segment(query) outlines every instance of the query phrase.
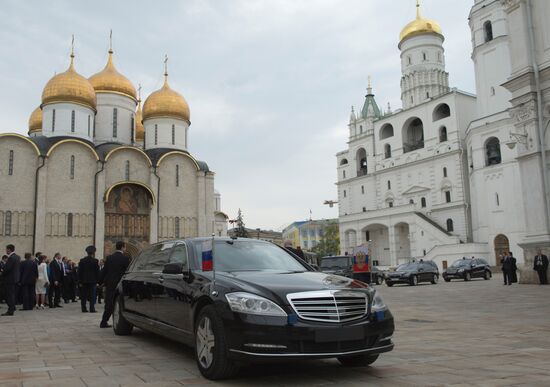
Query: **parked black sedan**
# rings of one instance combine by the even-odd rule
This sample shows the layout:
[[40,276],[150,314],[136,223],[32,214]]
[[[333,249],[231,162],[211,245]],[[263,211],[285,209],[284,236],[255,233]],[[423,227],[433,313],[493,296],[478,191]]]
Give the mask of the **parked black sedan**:
[[323,273],[344,276],[350,278],[358,279],[363,282],[367,283],[371,283],[371,278],[373,283],[380,285],[383,283],[385,276],[384,272],[373,266],[370,273],[353,273],[353,256],[345,255],[343,256],[328,256],[321,258],[320,269]]
[[[318,272],[302,260],[271,243],[250,239],[217,238],[212,242],[212,238],[196,238],[157,243],[142,252],[133,262],[119,284],[113,316],[113,327],[116,335],[130,334],[134,325],[195,347],[196,360],[200,372],[207,378],[216,380],[229,377],[235,374],[240,363],[270,360],[337,358],[343,365],[364,366],[371,364],[383,353],[393,350],[392,336],[394,329],[393,316],[377,291],[366,284],[352,279]],[[214,271],[202,271],[203,257],[213,256]]]
[[414,286],[422,282],[430,282],[433,284],[437,284],[439,277],[439,273],[436,265],[428,261],[424,262],[415,262],[403,264],[397,267],[397,269],[393,272],[388,272],[385,279],[386,285],[390,287],[397,283],[402,283]]
[[487,261],[481,258],[464,258],[455,261],[451,266],[444,271],[442,275],[445,281],[449,282],[453,279],[460,279],[465,281],[469,281],[473,278],[482,278],[488,281],[492,276],[491,268]]

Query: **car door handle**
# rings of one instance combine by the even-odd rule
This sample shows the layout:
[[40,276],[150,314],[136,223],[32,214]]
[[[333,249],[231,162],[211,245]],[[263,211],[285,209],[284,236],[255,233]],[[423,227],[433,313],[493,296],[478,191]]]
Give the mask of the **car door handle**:
[[153,275],[152,276],[157,278],[160,283],[164,282],[164,278],[163,273],[159,272],[155,272],[151,274]]

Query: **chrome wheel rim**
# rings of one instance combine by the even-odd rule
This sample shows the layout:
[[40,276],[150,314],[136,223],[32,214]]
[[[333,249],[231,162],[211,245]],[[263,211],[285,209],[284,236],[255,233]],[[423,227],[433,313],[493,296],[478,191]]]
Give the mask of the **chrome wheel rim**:
[[417,277],[415,276],[413,276],[413,284],[416,285],[417,285],[418,281]]
[[438,279],[439,278],[435,275],[433,275],[433,282],[436,283],[437,283]]
[[119,312],[120,314],[119,302],[117,301],[114,302],[113,311],[113,322],[115,327],[118,327],[119,321]]
[[199,362],[202,367],[206,369],[210,367],[213,361],[213,353],[215,342],[215,337],[212,328],[211,320],[206,316],[201,319],[197,329],[196,338],[196,347],[197,357]]

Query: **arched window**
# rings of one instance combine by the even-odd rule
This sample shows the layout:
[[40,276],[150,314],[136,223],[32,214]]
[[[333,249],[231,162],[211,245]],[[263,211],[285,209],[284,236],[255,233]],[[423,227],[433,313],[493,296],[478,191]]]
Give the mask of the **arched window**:
[[341,165],[346,165],[348,164],[348,160],[344,158],[344,159],[341,160],[340,165],[343,166]]
[[367,166],[367,157],[366,152],[364,148],[360,148],[357,152],[356,156],[357,164],[357,176],[362,176],[366,175],[368,171]]
[[4,235],[7,236],[11,236],[12,216],[12,212],[10,211],[6,211],[5,215],[4,224]]
[[128,160],[126,160],[125,167],[125,178],[128,182],[130,179],[130,161]]
[[75,112],[74,109],[71,113],[71,132],[75,132]]
[[450,108],[448,104],[444,103],[442,103],[435,108],[432,115],[433,121],[437,121],[439,120],[450,116]]
[[390,190],[391,188],[391,182],[389,179],[387,182],[387,189]]
[[442,142],[446,142],[448,138],[447,137],[447,130],[445,126],[442,126],[439,130],[439,141]]
[[495,165],[501,163],[501,152],[499,139],[495,137],[492,137],[487,140],[485,144],[486,158],[486,166]]
[[361,193],[364,194],[365,194],[365,187],[363,186],[361,186]]
[[414,204],[414,199],[410,199],[409,202],[409,204]]
[[117,137],[118,119],[118,110],[117,108],[113,108],[113,123],[112,121],[113,129],[113,138],[115,138]]
[[175,126],[176,125],[172,124],[172,145],[175,145]]
[[443,177],[445,177],[446,179],[447,175],[447,168],[445,167],[443,167]]
[[343,192],[343,197],[346,198],[347,197],[347,193],[345,189]]
[[388,207],[392,208],[393,206],[393,201],[388,201]]
[[69,213],[67,217],[67,236],[71,237],[72,235],[73,237],[73,214],[71,213]]
[[423,197],[421,199],[421,207],[424,208],[426,207],[426,199],[427,198]]
[[346,179],[346,172],[344,169],[343,174],[343,179]]
[[15,151],[11,150],[9,152],[8,172],[8,175],[13,175],[14,167],[14,152]]
[[403,152],[405,153],[413,151],[419,149],[424,148],[424,141],[423,124],[420,119],[415,117],[408,120],[403,129]]
[[487,21],[483,24],[484,36],[484,41],[487,42],[493,40],[493,34],[492,25],[491,21]]
[[447,219],[446,224],[448,233],[449,232],[453,232],[454,230],[453,222],[452,219]]
[[445,199],[446,203],[450,203],[451,201],[451,193],[450,191],[446,191],[444,192],[445,196]]
[[385,159],[391,158],[392,157],[391,150],[391,145],[389,144],[385,144],[384,150]]
[[380,130],[380,139],[382,140],[394,136],[394,129],[392,125],[388,123],[388,124],[383,125],[381,129]]
[[73,180],[74,180],[75,172],[75,156],[73,155],[71,155],[70,160],[70,179]]

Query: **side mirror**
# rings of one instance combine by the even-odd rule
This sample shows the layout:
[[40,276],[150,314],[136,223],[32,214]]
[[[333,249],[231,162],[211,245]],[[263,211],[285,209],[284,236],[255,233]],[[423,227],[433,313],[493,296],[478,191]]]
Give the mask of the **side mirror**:
[[183,272],[183,264],[181,263],[169,263],[165,265],[162,272],[164,274],[182,274]]

